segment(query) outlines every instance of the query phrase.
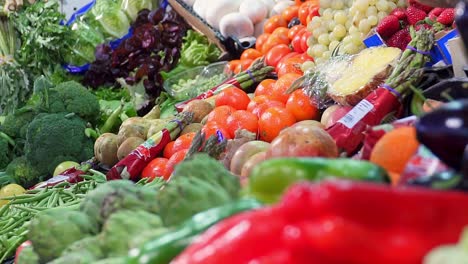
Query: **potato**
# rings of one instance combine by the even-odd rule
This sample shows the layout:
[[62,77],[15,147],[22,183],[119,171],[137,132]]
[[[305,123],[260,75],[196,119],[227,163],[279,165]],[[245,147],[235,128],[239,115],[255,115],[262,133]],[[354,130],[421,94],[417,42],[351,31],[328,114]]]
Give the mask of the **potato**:
[[202,129],[203,125],[200,123],[192,123],[187,126],[182,130],[181,135],[183,135],[189,133],[194,132],[196,133]]
[[133,117],[126,119],[122,124],[118,132],[119,140],[119,145],[127,139],[131,137],[138,137],[144,140],[146,140],[148,132],[149,129],[151,125],[150,120],[145,119],[141,117]]
[[129,137],[120,145],[117,151],[117,156],[119,160],[123,159],[140,145],[145,142],[145,140],[139,137]]
[[259,152],[251,156],[244,164],[241,170],[241,174],[240,175],[241,179],[241,183],[244,187],[248,180],[249,176],[254,167],[258,164],[266,160],[266,151],[262,151],[264,152]]
[[118,146],[118,136],[112,133],[104,133],[97,139],[94,145],[94,154],[97,160],[104,164],[108,166],[112,166],[116,164],[119,160],[117,156]]
[[209,103],[203,100],[195,100],[190,102],[184,107],[183,112],[191,112],[194,114],[192,122],[198,123],[201,122],[204,118],[206,116],[214,109],[212,105]]

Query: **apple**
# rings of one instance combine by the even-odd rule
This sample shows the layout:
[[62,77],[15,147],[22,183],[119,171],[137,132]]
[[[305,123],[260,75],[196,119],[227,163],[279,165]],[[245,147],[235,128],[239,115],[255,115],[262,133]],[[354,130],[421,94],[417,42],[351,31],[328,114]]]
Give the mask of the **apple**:
[[253,140],[255,141],[250,141],[244,144],[240,147],[237,150],[234,154],[231,161],[230,165],[230,169],[231,173],[235,174],[240,176],[241,174],[242,169],[244,165],[249,158],[257,153],[265,151],[270,147],[270,143],[264,142],[265,141]]
[[320,122],[326,127],[324,128],[329,128],[337,122],[350,111],[353,107],[349,106],[331,105],[333,106],[328,107],[323,113]]

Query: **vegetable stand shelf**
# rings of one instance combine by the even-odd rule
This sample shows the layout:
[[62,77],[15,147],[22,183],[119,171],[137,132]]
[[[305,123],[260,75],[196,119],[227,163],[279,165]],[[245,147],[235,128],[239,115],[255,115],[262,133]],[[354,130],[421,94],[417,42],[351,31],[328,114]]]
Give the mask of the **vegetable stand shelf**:
[[196,30],[207,36],[209,40],[218,46],[223,52],[227,53],[226,57],[236,58],[240,57],[241,53],[245,50],[254,46],[256,41],[242,41],[236,38],[222,36],[222,34],[211,26],[202,18],[196,14],[191,7],[190,7],[181,0],[167,0],[167,3],[178,13],[183,16],[189,25]]

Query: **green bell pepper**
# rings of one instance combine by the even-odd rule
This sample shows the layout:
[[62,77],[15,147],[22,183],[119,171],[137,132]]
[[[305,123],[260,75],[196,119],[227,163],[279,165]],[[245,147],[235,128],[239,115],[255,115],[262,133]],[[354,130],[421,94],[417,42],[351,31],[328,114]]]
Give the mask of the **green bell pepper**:
[[255,167],[249,177],[249,181],[246,192],[248,195],[266,203],[272,203],[278,200],[287,187],[298,181],[315,181],[325,179],[331,177],[335,177],[355,180],[379,182],[389,182],[387,173],[384,169],[377,165],[367,161],[357,160],[342,158],[333,159],[323,158],[277,158],[263,161]]

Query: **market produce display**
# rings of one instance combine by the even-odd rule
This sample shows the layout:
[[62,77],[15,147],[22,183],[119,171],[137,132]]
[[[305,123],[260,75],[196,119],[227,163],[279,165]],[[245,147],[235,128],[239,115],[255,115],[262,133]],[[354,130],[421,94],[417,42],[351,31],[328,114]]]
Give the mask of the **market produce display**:
[[[371,263],[434,264],[438,263],[465,264],[468,258],[466,246],[468,189],[468,57],[466,0],[459,4],[409,0],[250,0],[220,1],[92,0],[70,16],[62,13],[59,1],[0,1],[0,243],[0,264],[86,263],[113,264],[279,263],[364,264]],[[229,45],[222,38],[236,40]]]

